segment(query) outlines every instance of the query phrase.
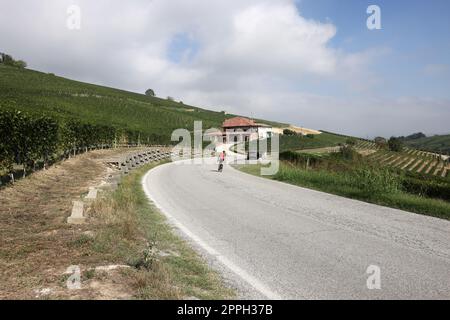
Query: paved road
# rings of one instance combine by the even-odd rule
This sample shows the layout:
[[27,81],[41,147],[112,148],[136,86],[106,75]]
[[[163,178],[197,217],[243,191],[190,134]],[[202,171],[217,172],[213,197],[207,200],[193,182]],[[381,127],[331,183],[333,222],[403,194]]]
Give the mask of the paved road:
[[[450,299],[450,222],[365,203],[244,174],[226,165],[223,173],[216,172],[216,165],[182,165],[171,163],[152,169],[143,180],[147,193],[178,228],[196,244],[239,290],[244,298],[327,299],[420,299],[427,298]],[[367,280],[370,274],[365,273],[370,264],[380,267],[381,289],[367,289]]]

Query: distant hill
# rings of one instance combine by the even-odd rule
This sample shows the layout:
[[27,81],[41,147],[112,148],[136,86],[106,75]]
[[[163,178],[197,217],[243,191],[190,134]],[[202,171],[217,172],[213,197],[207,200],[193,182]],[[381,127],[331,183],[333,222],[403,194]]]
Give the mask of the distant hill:
[[408,146],[423,150],[441,153],[450,154],[450,135],[436,135],[428,137],[424,136],[420,136],[416,138],[409,138],[407,137],[402,140]]
[[419,133],[415,133],[408,136],[404,137],[403,136],[399,137],[398,138],[404,141],[409,140],[414,140],[422,138],[426,138],[426,135],[424,133],[420,132]]
[[[93,124],[104,124],[113,126],[119,129],[132,130],[153,136],[155,141],[165,143],[170,142],[170,136],[173,130],[179,128],[193,129],[194,120],[202,120],[204,129],[212,127],[219,128],[224,120],[235,115],[212,111],[169,100],[102,86],[90,84],[72,80],[41,72],[0,64],[0,110],[10,110],[15,109],[34,114],[44,114],[61,119],[73,119]],[[269,121],[256,119],[259,122],[282,127],[288,125]]]

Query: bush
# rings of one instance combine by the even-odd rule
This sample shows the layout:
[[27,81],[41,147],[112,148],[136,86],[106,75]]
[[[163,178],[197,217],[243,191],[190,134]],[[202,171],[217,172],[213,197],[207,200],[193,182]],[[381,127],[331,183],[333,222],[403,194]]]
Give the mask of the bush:
[[395,152],[399,152],[402,151],[403,147],[403,143],[400,139],[395,137],[391,137],[388,142],[389,151],[390,150]]
[[315,135],[313,134],[307,134],[306,137],[312,139],[316,138],[315,137]]
[[25,61],[21,60],[16,60],[10,55],[4,53],[0,53],[0,63],[4,64],[5,65],[11,66],[19,68],[25,68],[27,67],[27,63]]
[[280,160],[284,160],[303,167],[304,167],[307,163],[309,167],[313,167],[313,168],[319,165],[323,160],[318,157],[314,155],[304,154],[296,152],[290,151],[287,151],[280,153],[279,158]]
[[376,196],[380,194],[396,193],[401,190],[401,185],[399,177],[388,169],[386,168],[379,168],[367,166],[362,166],[357,168],[352,172],[349,173],[348,177],[350,184],[354,187],[359,189],[364,192],[368,196]]
[[435,178],[431,178],[433,179],[423,177],[421,178],[411,177],[405,176],[401,181],[402,186],[405,191],[410,193],[433,198],[439,198],[445,200],[450,201],[450,187],[449,183],[442,181],[435,180]]
[[[70,120],[63,122],[59,122],[51,117],[43,116],[32,116],[17,110],[11,111],[0,111],[0,170],[12,171],[14,163],[23,165],[24,175],[27,169],[34,167],[37,161],[43,160],[45,166],[58,150],[62,153],[71,150],[75,153],[77,150],[106,145],[112,145],[120,133],[116,128],[104,125],[96,125]],[[154,143],[162,137],[150,136],[146,136],[138,132],[129,130],[121,133],[126,143],[135,144],[141,141]]]
[[380,148],[386,148],[387,144],[387,140],[385,138],[381,137],[376,137],[374,140],[375,144]]
[[355,151],[353,147],[348,145],[345,145],[340,147],[339,151],[335,154],[338,158],[346,160],[352,160],[350,161],[362,159],[361,158],[361,155],[356,151]]
[[357,143],[357,139],[353,138],[349,138],[346,140],[346,144],[350,146],[355,146]]
[[289,129],[284,129],[283,132],[283,134],[289,136],[294,136],[298,134],[294,131]]

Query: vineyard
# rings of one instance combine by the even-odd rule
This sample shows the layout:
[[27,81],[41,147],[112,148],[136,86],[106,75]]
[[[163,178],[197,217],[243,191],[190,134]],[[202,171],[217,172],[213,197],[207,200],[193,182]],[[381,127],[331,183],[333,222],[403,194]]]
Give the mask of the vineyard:
[[382,149],[378,149],[374,142],[360,140],[354,148],[361,154],[367,156],[366,159],[381,166],[386,166],[409,172],[445,178],[450,170],[449,157],[437,154],[408,148],[404,148],[402,152],[394,152]]
[[[211,111],[166,99],[75,81],[36,71],[5,66],[0,64],[0,110],[16,110],[25,111],[30,114],[39,116],[43,114],[62,120],[72,119],[95,125],[102,125],[106,124],[115,128],[140,133],[147,136],[161,144],[168,144],[173,130],[179,128],[193,130],[194,121],[203,121],[203,128],[219,127],[226,118],[235,116],[224,112]],[[257,121],[278,125],[286,125],[261,120]]]
[[[204,130],[211,127],[220,127],[225,118],[234,116],[223,112],[214,112],[170,100],[71,80],[49,74],[22,68],[17,68],[0,64],[0,177],[7,175],[14,181],[14,172],[20,170],[25,174],[40,167],[44,167],[58,159],[90,149],[110,147],[114,144],[149,144],[158,145],[171,143],[171,134],[175,129],[184,128],[193,131],[194,121],[202,121]],[[282,126],[286,124],[257,120],[261,122]]]
[[60,121],[48,116],[32,116],[20,111],[0,111],[0,176],[8,173],[12,181],[14,181],[13,172],[17,164],[22,166],[23,176],[28,171],[35,170],[40,167],[45,167],[58,159],[70,157],[71,154],[76,154],[93,149],[108,148],[118,144],[139,144],[140,140],[149,141],[150,137],[141,136],[140,132],[123,131],[104,125],[93,125],[79,122],[74,120]]

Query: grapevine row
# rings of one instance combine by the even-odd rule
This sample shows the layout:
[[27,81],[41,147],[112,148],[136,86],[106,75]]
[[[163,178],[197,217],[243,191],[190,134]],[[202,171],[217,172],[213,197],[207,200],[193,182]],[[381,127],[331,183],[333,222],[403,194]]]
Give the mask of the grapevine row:
[[48,116],[33,116],[17,110],[12,111],[0,110],[0,172],[9,173],[14,180],[12,173],[15,165],[22,165],[24,176],[28,170],[34,170],[38,162],[43,163],[44,168],[59,156],[66,157],[89,149],[110,147],[119,144],[157,144],[161,142],[158,136],[145,135],[131,130],[125,130],[106,125],[96,125],[73,120],[62,121]]

